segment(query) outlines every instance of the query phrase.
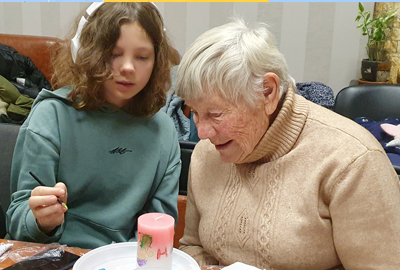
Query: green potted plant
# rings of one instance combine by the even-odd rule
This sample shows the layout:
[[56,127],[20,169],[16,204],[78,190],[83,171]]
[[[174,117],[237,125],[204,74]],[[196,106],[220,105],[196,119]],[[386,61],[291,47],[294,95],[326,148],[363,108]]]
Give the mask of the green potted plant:
[[368,38],[366,48],[368,59],[363,59],[361,69],[362,79],[365,81],[382,82],[386,82],[390,75],[391,62],[389,60],[387,56],[387,51],[384,47],[391,29],[391,25],[395,17],[397,10],[392,10],[379,14],[374,18],[372,18],[370,11],[365,11],[364,6],[359,2],[359,12],[355,20],[358,22],[362,22],[356,27],[362,29],[362,34]]

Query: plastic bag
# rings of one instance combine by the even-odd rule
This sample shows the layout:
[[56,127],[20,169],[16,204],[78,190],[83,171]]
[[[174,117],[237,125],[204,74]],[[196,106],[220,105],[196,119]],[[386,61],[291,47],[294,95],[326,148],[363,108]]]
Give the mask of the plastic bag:
[[[61,245],[57,243],[48,244],[44,245],[42,244],[38,245],[34,245],[25,246],[17,248],[14,248],[3,254],[0,258],[0,262],[8,258],[15,262],[15,263],[19,262],[23,260],[36,260],[40,258],[47,258],[50,260],[59,260],[62,256],[64,252],[65,245]],[[37,254],[42,252],[46,252],[45,253],[38,255]]]
[[7,250],[8,251],[13,245],[13,244],[9,242],[2,242],[0,245],[0,263],[4,261],[8,256]]

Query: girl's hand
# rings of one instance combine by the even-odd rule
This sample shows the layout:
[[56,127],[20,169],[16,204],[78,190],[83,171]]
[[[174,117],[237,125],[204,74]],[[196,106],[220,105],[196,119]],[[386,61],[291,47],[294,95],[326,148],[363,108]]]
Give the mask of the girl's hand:
[[48,234],[52,231],[64,221],[64,214],[67,210],[64,206],[57,201],[57,197],[61,199],[65,203],[67,203],[67,189],[64,183],[60,182],[53,187],[49,187],[39,186],[33,189],[29,201],[29,205],[32,212],[36,219],[38,225],[42,232]]

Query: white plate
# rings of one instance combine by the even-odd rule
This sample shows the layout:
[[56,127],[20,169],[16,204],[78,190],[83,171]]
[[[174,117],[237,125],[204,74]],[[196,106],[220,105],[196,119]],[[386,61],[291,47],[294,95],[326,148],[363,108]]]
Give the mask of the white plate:
[[[73,268],[73,270],[99,270],[103,269],[108,270],[132,270],[136,269],[137,265],[136,259],[137,255],[137,242],[125,242],[123,243],[117,243],[104,246],[95,249],[85,254],[80,258],[78,259]],[[200,268],[195,260],[187,254],[179,250],[174,248],[173,253],[172,270],[200,270]]]

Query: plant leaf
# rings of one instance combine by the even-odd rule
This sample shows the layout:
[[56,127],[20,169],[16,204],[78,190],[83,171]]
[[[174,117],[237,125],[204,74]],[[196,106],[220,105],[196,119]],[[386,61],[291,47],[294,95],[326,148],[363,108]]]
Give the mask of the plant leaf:
[[361,13],[364,12],[364,7],[360,1],[359,3],[359,10]]

